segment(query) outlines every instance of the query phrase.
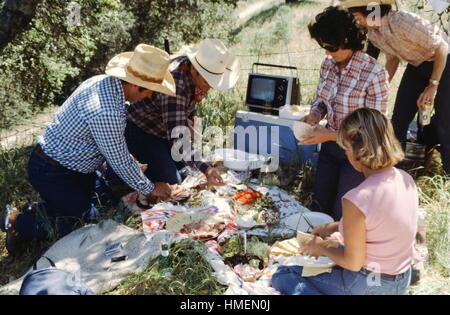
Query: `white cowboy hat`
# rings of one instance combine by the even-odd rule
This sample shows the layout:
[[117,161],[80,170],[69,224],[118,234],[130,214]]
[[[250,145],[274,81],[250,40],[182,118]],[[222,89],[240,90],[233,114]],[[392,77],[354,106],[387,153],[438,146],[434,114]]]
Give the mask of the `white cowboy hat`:
[[205,39],[200,43],[199,47],[187,47],[185,54],[191,62],[194,67],[213,89],[220,91],[224,91],[235,86],[240,76],[240,62],[226,47],[220,40],[214,39]]
[[372,4],[385,5],[394,5],[396,4],[395,0],[339,0],[339,5],[347,9],[355,7],[364,7]]
[[110,60],[106,67],[105,73],[118,78],[122,80],[150,90],[158,92],[172,96],[176,96],[176,86],[173,77],[169,71],[170,59],[169,55],[164,51],[152,46],[144,44],[139,44],[133,52],[125,52],[117,55]]

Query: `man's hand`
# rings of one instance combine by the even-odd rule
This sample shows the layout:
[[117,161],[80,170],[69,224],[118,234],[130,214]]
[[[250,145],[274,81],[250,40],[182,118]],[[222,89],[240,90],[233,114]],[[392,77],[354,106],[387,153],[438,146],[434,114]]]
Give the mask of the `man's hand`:
[[313,126],[317,125],[320,121],[321,119],[321,115],[318,113],[314,111],[312,111],[302,120],[307,123]]
[[299,144],[306,145],[311,145],[323,143],[329,141],[336,141],[336,133],[320,125],[316,125],[313,132],[312,132],[305,137],[301,139],[301,143]]
[[161,200],[163,201],[171,197],[172,193],[172,190],[169,184],[161,182],[157,182],[156,181],[154,190],[148,195],[147,194],[147,199],[152,202],[156,200]]
[[206,172],[205,174],[207,178],[208,184],[208,185],[215,186],[221,186],[225,185],[223,178],[221,176],[216,168],[210,167],[209,167]]

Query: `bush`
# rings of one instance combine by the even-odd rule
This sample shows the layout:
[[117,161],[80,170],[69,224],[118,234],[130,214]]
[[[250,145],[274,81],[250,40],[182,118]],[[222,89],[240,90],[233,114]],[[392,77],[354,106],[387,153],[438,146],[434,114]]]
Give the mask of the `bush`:
[[142,42],[161,47],[166,37],[176,49],[186,42],[196,42],[205,37],[213,37],[220,38],[228,42],[231,38],[228,31],[231,27],[233,6],[237,1],[233,0],[219,1],[187,0],[174,1],[164,0],[79,0],[75,2],[43,0],[37,7],[35,16],[28,30],[22,33],[4,48],[0,57],[0,127],[7,128],[28,117],[33,113],[54,104],[61,104],[80,83],[92,75],[103,73],[105,65],[111,57],[120,52],[133,49],[137,44]]

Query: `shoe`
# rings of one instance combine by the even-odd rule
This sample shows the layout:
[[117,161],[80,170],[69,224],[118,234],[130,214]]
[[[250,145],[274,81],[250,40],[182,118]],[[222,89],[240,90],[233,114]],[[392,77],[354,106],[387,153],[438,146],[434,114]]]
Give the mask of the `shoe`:
[[20,213],[18,211],[14,211],[8,215],[5,215],[0,218],[0,229],[6,233],[6,248],[9,254],[13,256],[20,255],[24,249],[24,245],[18,234],[16,230],[16,221]]

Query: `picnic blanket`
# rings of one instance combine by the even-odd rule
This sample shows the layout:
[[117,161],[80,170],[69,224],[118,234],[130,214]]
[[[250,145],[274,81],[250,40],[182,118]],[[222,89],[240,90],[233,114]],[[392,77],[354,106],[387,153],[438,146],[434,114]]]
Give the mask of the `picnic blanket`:
[[[150,261],[160,255],[160,244],[163,239],[170,240],[170,236],[166,233],[154,233],[151,238],[146,238],[142,232],[131,229],[112,220],[108,220],[95,225],[84,227],[73,232],[56,242],[44,255],[52,259],[59,268],[73,273],[92,290],[98,295],[112,290],[126,277],[132,273],[138,273],[144,271]],[[111,263],[110,258],[105,255],[105,250],[107,246],[119,242],[123,244],[123,253],[129,257],[126,261]],[[0,295],[9,294],[18,294],[24,276],[0,288]],[[43,261],[38,264],[39,268],[46,267]]]

